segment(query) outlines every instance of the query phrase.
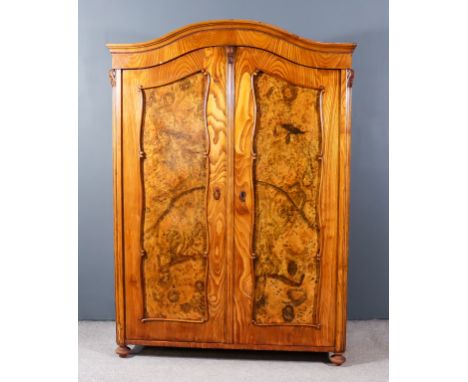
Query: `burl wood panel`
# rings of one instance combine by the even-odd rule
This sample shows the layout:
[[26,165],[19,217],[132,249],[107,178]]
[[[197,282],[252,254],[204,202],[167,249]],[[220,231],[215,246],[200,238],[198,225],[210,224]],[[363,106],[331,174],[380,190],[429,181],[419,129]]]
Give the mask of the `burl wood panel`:
[[254,166],[255,213],[253,249],[255,256],[254,266],[255,276],[255,299],[253,312],[255,324],[317,324],[317,300],[320,277],[320,226],[318,208],[321,174],[321,89],[313,89],[294,85],[279,78],[264,73],[254,76],[254,88],[256,100],[256,122],[254,142],[255,157]]
[[207,159],[208,144],[205,117],[205,100],[209,78],[202,73],[198,73],[167,85],[142,89],[144,101],[141,140],[142,138],[142,177],[144,194],[142,228],[142,278],[144,282],[144,298],[145,318],[202,321],[207,319],[206,287],[208,242],[206,196],[208,176]]

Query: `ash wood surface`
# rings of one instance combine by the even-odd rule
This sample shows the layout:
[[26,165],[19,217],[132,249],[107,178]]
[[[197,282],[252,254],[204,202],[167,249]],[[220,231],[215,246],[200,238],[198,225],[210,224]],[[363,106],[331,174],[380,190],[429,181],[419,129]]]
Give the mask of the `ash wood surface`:
[[198,341],[196,342],[188,340],[186,341],[172,341],[150,340],[129,339],[128,342],[135,345],[153,346],[162,347],[180,347],[184,348],[221,349],[244,350],[257,350],[300,351],[323,352],[330,352],[334,351],[334,346],[329,346],[298,345],[278,345],[258,344],[250,343],[252,344],[211,342],[202,342]]
[[113,89],[114,208],[116,322],[118,353],[127,353],[126,344],[245,349],[326,351],[336,353],[329,359],[336,364],[344,362],[346,323],[350,145],[352,72],[351,59],[355,44],[321,43],[301,38],[275,27],[252,21],[223,20],[190,25],[155,40],[136,44],[108,44],[114,65],[109,75]]
[[340,152],[339,181],[339,226],[337,260],[337,307],[335,344],[336,352],[345,352],[346,343],[347,292],[348,258],[349,224],[350,175],[351,143],[352,82],[354,78],[354,73],[352,69],[340,71],[341,110],[340,113],[340,131],[339,146]]
[[116,343],[121,346],[125,344],[125,306],[124,283],[123,239],[123,218],[122,214],[123,208],[122,204],[123,200],[122,189],[123,184],[122,177],[122,112],[122,70],[112,70],[111,82],[113,98],[112,111],[113,141],[113,191],[114,213],[114,278],[115,298],[116,320]]
[[227,266],[227,294],[225,342],[234,343],[234,307],[232,301],[234,293],[234,274],[233,270],[235,266],[234,259],[235,254],[234,251],[235,224],[234,215],[234,202],[235,196],[233,192],[234,188],[235,153],[234,134],[235,125],[234,104],[235,69],[234,65],[235,53],[235,47],[227,46],[225,52],[227,61],[226,70],[226,86],[225,90],[226,94],[226,130],[227,168],[228,180],[226,192],[227,194],[227,206],[226,210],[227,216],[226,254]]
[[[125,71],[123,78],[123,179],[125,192],[123,197],[124,225],[126,328],[127,338],[174,340],[183,340],[189,337],[197,341],[224,341],[226,261],[224,247],[225,225],[225,143],[222,133],[225,118],[223,78],[225,65],[224,50],[220,48],[209,48],[192,53],[164,65],[146,70]],[[149,107],[144,114],[140,88],[146,89],[149,102],[152,89],[160,93],[154,93],[154,108],[171,101],[178,102],[177,106],[169,112]],[[193,106],[186,97],[188,79],[192,82],[196,93]],[[149,135],[145,137],[145,129],[141,129],[141,117],[146,114]],[[205,79],[208,75],[210,80],[206,101],[206,113],[204,107]],[[157,266],[158,261],[163,265],[176,264],[169,273]],[[215,186],[222,190],[217,201],[211,195]],[[150,187],[144,188],[140,177],[142,169],[147,176],[145,181]],[[148,224],[144,224],[144,213],[149,207]],[[143,145],[145,160],[141,160],[141,141]],[[143,227],[144,248],[140,247]],[[174,97],[168,95],[172,90],[178,89]],[[190,256],[190,261],[177,261],[185,259],[181,256]],[[207,250],[206,260],[199,254]],[[159,222],[160,227],[156,233],[154,224]],[[163,304],[157,304],[158,298],[165,299]],[[207,150],[209,168],[205,168]],[[202,306],[206,292],[206,309]],[[145,204],[147,197],[155,199]],[[148,253],[142,257],[142,248]],[[162,136],[154,136],[157,130]],[[208,137],[210,145],[204,145]],[[145,285],[149,295],[145,296]],[[163,285],[158,284],[162,277]]]
[[[336,254],[337,228],[338,188],[337,170],[339,157],[338,148],[340,112],[340,71],[317,70],[299,66],[262,50],[247,48],[239,48],[236,57],[236,123],[235,190],[234,194],[239,195],[241,191],[247,192],[246,202],[241,202],[237,197],[235,203],[235,253],[236,257],[234,298],[235,314],[235,341],[241,343],[252,343],[286,345],[292,343],[299,345],[313,344],[317,346],[329,346],[334,345],[336,304]],[[316,89],[323,88],[323,148],[321,194],[319,210],[322,236],[321,245],[320,278],[318,301],[317,327],[300,325],[261,326],[253,324],[254,288],[254,262],[252,258],[253,250],[255,201],[253,197],[255,190],[253,179],[254,157],[253,137],[255,122],[255,100],[251,77],[257,70],[282,79],[289,84]],[[288,164],[294,169],[297,164],[293,160]],[[283,138],[286,142],[286,133]],[[277,173],[282,172],[279,168]]]
[[301,38],[277,27],[254,21],[230,20],[222,20],[197,23],[182,28],[165,36],[148,42],[132,44],[106,44],[112,54],[112,64],[113,68],[127,69],[144,68],[162,64],[189,52],[206,47],[221,46],[237,46],[254,47],[271,52],[288,60],[310,67],[333,69],[345,69],[351,67],[352,53],[356,45],[343,43],[324,43]]

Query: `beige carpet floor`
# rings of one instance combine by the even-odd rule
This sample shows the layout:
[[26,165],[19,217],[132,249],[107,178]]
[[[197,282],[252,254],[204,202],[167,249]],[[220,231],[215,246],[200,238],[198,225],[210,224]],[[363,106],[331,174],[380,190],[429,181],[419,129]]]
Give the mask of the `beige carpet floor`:
[[372,321],[349,321],[348,327],[346,363],[339,367],[329,365],[325,354],[281,352],[269,352],[183,349],[169,348],[135,347],[135,355],[126,359],[121,359],[114,354],[115,344],[115,328],[113,321],[79,321],[79,382],[145,382],[149,381],[156,382],[228,382],[232,381],[273,382],[281,381],[290,382],[314,381],[327,382],[375,382],[388,381],[388,321],[374,320]]

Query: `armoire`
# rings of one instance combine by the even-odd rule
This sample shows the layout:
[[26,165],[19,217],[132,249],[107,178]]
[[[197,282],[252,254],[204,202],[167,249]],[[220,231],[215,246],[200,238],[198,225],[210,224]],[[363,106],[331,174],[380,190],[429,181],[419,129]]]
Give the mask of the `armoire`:
[[115,286],[117,355],[127,357],[131,345],[328,352],[330,361],[338,366],[344,362],[346,331],[351,119],[352,56],[356,43],[322,43],[299,37],[273,26],[253,21],[222,20],[193,24],[148,42],[129,44],[107,44],[113,59],[109,75],[113,91],[113,143]]

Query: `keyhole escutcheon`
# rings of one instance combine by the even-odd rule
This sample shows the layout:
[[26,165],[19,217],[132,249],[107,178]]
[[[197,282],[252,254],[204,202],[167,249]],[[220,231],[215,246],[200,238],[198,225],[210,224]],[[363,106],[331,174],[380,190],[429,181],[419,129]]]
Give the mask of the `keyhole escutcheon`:
[[240,200],[243,202],[245,202],[247,194],[245,191],[241,191],[239,195]]

